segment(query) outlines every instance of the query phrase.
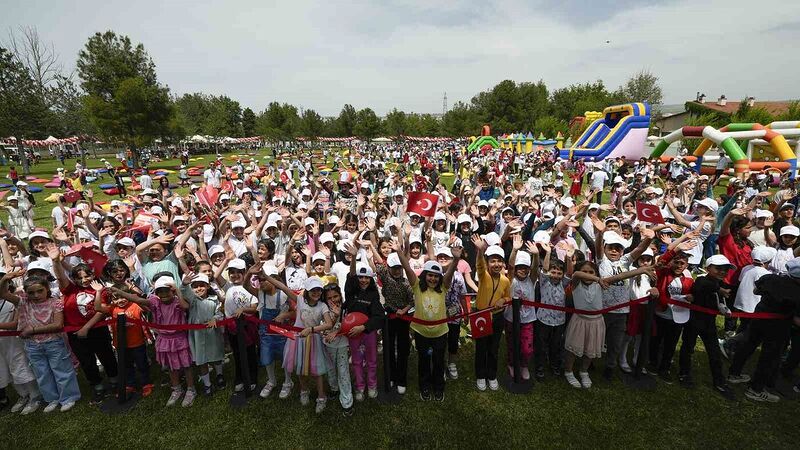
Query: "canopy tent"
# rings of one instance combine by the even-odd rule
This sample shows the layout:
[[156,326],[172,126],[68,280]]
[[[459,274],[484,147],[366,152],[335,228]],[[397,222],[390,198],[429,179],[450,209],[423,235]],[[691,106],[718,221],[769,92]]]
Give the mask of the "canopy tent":
[[[50,136],[46,139],[42,140],[22,140],[23,146],[32,147],[45,147],[62,145],[67,144],[76,144],[93,139],[87,136],[75,136],[61,139]],[[0,144],[9,145],[16,145],[17,139],[14,137],[9,137],[4,139],[0,139]]]
[[371,140],[371,142],[376,143],[388,143],[393,142],[393,140],[389,138],[385,137],[379,137]]

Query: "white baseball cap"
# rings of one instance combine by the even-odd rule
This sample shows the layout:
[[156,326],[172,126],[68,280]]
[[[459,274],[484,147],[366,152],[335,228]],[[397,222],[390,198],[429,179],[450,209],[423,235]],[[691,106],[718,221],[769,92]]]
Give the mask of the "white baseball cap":
[[790,260],[786,263],[786,268],[789,275],[794,278],[800,278],[800,257],[797,257]]
[[458,224],[465,223],[472,223],[472,218],[467,214],[460,214],[457,218],[457,222]]
[[391,253],[387,257],[386,263],[388,267],[397,267],[402,265],[401,262],[399,255],[395,252]]
[[756,209],[755,213],[755,217],[758,219],[759,218],[763,218],[772,217],[773,213],[769,210],[763,209]]
[[132,238],[128,237],[123,237],[116,242],[116,245],[120,245],[131,248],[136,246],[135,242]]
[[428,261],[424,264],[423,268],[423,272],[427,271],[428,272],[434,273],[441,276],[443,273],[441,265],[437,262],[435,261]]
[[213,245],[208,249],[208,253],[209,257],[211,257],[216,254],[219,253],[224,253],[225,251],[223,246],[219,245]]
[[490,245],[485,252],[485,255],[487,258],[493,256],[498,256],[504,259],[505,257],[505,253],[501,246],[495,245]]
[[246,265],[245,261],[239,258],[236,258],[229,262],[228,265],[227,270],[234,269],[240,270],[244,270],[246,269]]
[[442,220],[446,220],[446,216],[443,212],[439,211],[435,213],[434,217],[434,221]]
[[550,235],[547,231],[543,230],[540,230],[533,234],[533,239],[532,239],[534,243],[548,243],[552,240]]
[[47,232],[40,230],[38,230],[33,232],[28,236],[29,241],[36,237],[39,237],[51,240],[51,239]]
[[47,272],[51,272],[52,271],[52,267],[47,267],[42,260],[35,260],[35,261],[31,261],[28,265],[26,269],[27,271],[36,270],[42,270]]
[[311,259],[312,261],[323,260],[323,261],[327,259],[327,257],[324,253],[317,251],[319,252],[317,252],[313,254]]
[[709,209],[713,212],[717,212],[717,211],[719,207],[718,203],[714,200],[710,198],[704,198],[706,199],[699,200],[695,200],[695,204],[696,203],[705,207]]
[[318,277],[308,277],[304,282],[304,290],[309,291],[316,289],[323,289],[323,284],[322,280]]
[[780,236],[786,235],[795,236],[795,237],[800,236],[800,228],[797,227],[793,225],[786,225],[788,226],[783,226],[780,230]]
[[264,264],[263,268],[263,272],[267,275],[270,276],[274,276],[278,275],[279,272],[277,267],[273,264]]
[[208,284],[209,284],[209,279],[207,275],[200,273],[196,275],[195,275],[194,279],[191,282],[191,284],[202,282]]
[[162,276],[156,280],[153,286],[154,291],[155,290],[166,287],[173,287],[175,286],[175,282],[173,278],[168,276]]
[[306,217],[304,221],[304,225],[307,226],[313,225],[316,224],[316,220],[314,218],[310,217]]
[[729,266],[731,270],[736,270],[736,266],[731,263],[726,256],[720,254],[716,254],[706,259],[705,267],[714,266]]
[[620,245],[624,248],[626,248],[631,244],[617,233],[613,231],[605,231],[603,234],[603,245]]
[[481,236],[484,241],[490,246],[498,245],[499,244],[501,240],[499,235],[495,232],[491,232]]
[[335,242],[335,238],[331,232],[325,232],[321,234],[319,238],[319,242],[323,244],[326,243],[331,242]]
[[514,261],[515,266],[523,266],[530,267],[532,264],[532,259],[529,253],[523,251],[519,251],[516,256],[515,263]]
[[761,245],[763,246],[756,246],[751,252],[752,259],[757,262],[762,263],[767,263],[771,262],[777,253],[777,249],[770,247]]
[[369,265],[362,263],[358,263],[356,269],[356,276],[372,277],[375,275],[373,270],[372,269]]
[[245,228],[247,224],[246,223],[245,221],[241,220],[237,220],[231,223],[231,229],[240,228]]
[[450,248],[445,246],[441,246],[443,247],[437,247],[435,250],[435,256],[444,255],[451,258],[453,257],[452,252]]

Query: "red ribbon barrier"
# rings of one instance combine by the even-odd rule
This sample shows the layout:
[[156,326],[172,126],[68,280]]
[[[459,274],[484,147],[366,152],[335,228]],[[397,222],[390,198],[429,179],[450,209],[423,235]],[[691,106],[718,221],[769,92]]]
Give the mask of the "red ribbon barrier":
[[[769,319],[773,320],[780,319],[788,319],[788,316],[776,313],[758,312],[751,313],[745,312],[731,312],[730,317],[736,318],[757,319]],[[683,307],[688,309],[706,314],[724,316],[726,315],[717,310],[692,304],[690,303],[667,299],[667,303]]]

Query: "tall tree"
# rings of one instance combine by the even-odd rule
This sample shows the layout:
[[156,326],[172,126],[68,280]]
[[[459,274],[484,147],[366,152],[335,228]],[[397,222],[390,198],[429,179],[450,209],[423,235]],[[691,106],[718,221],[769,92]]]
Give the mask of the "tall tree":
[[483,124],[477,112],[468,105],[462,102],[458,102],[442,117],[442,131],[445,136],[455,137],[472,136],[478,134]]
[[356,119],[356,123],[354,127],[354,134],[368,141],[378,136],[381,128],[381,121],[373,110],[369,108],[365,108],[357,112]]
[[305,138],[313,139],[322,135],[324,131],[325,124],[321,116],[313,109],[305,109],[301,117],[300,126],[300,132]]
[[407,120],[405,112],[397,110],[397,108],[395,108],[387,114],[383,122],[385,131],[388,136],[395,137],[403,136],[407,134]]
[[618,90],[617,95],[625,102],[649,102],[656,110],[663,103],[663,95],[662,90],[658,82],[660,78],[648,71],[643,70],[630,77],[624,85]]
[[257,119],[256,124],[256,130],[257,134],[264,136],[271,140],[289,140],[294,138],[298,130],[298,124],[300,120],[298,116],[298,112],[296,107],[285,103],[271,102],[266,109]]
[[349,137],[355,135],[355,126],[357,122],[357,111],[351,104],[345,104],[340,113],[337,119],[339,137]]
[[30,76],[28,70],[7,49],[0,47],[0,136],[13,136],[17,138],[18,154],[22,162],[24,173],[29,174],[28,162],[23,153],[22,140],[28,138],[43,137],[39,134],[49,113],[47,108],[39,95],[36,83]]
[[251,137],[255,135],[256,121],[256,116],[252,109],[248,107],[243,110],[241,124],[242,122],[242,133],[244,137]]
[[550,101],[550,106],[552,115],[561,120],[568,121],[576,116],[583,115],[587,111],[601,111],[606,107],[619,102],[618,99],[607,90],[602,80],[598,80],[593,83],[575,84],[557,90],[552,93]]
[[106,139],[123,142],[129,146],[133,155],[134,165],[138,166],[139,156],[138,147],[151,142],[156,137],[168,132],[168,125],[175,112],[169,97],[169,90],[158,83],[155,71],[155,65],[142,44],[134,46],[127,36],[117,36],[112,30],[91,36],[79,54],[77,67],[82,87],[87,94],[85,101],[87,114],[92,122]]

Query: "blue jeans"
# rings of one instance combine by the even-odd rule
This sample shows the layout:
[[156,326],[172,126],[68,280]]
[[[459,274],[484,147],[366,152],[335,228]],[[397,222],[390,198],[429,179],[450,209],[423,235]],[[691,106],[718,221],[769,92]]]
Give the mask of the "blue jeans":
[[[149,373],[150,368],[147,353],[146,344],[136,347],[127,349],[126,366],[126,386],[139,388],[143,386],[151,384]],[[137,378],[137,371],[138,373],[138,381]]]
[[717,244],[719,237],[719,233],[713,233],[707,237],[703,244],[703,259],[705,260],[707,259],[716,253]]
[[58,338],[44,342],[37,342],[30,339],[25,339],[25,349],[34,372],[44,401],[48,403],[58,401],[61,405],[71,402],[77,402],[81,396],[75,370],[72,363],[69,352],[63,339]]

